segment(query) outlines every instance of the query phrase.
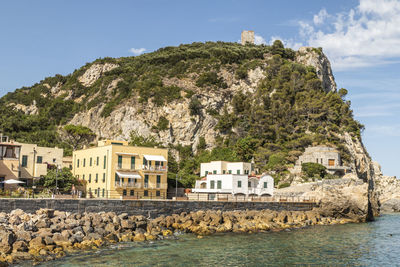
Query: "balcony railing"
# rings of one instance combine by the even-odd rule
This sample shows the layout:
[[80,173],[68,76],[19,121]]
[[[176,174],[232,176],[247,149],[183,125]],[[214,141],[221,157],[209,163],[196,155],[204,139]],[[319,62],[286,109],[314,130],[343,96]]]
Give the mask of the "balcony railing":
[[117,163],[115,167],[118,170],[136,170],[135,167],[135,166],[128,164],[119,164]]
[[167,189],[168,186],[167,183],[158,183],[154,184],[150,183],[144,183],[144,188],[147,189]]
[[115,187],[118,188],[141,188],[141,183],[127,182],[115,182]]
[[167,171],[168,167],[167,169],[167,166],[161,166],[157,165],[153,166],[147,165],[142,165],[142,170],[157,171]]

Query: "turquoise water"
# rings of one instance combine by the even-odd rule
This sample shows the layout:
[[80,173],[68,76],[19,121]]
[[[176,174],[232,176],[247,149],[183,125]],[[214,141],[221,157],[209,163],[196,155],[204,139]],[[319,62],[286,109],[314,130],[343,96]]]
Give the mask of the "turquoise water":
[[87,254],[72,255],[56,261],[44,263],[38,266],[175,266],[278,266],[301,265],[358,266],[400,266],[400,215],[385,215],[370,223],[326,226],[318,226],[290,231],[250,234],[226,234],[209,236],[199,239],[192,235],[179,236],[179,240],[166,240],[140,244],[136,243],[123,244]]

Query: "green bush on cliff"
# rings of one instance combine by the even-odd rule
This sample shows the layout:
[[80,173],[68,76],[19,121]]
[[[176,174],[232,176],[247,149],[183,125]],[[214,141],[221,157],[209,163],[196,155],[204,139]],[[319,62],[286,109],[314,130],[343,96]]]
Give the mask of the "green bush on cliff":
[[323,178],[327,175],[326,168],[326,167],[318,163],[308,162],[306,163],[302,163],[302,171],[304,175],[308,178],[312,178],[317,177]]

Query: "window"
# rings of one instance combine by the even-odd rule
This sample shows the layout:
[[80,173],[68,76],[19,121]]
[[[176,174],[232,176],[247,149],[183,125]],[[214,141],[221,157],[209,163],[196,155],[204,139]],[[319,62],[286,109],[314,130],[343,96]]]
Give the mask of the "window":
[[237,170],[237,174],[240,174],[240,170]]
[[89,179],[88,181],[90,184],[91,180],[91,174],[89,174]]
[[28,156],[27,155],[23,155],[22,157],[22,161],[21,166],[23,167],[27,167]]
[[96,196],[98,192],[97,189],[95,189],[94,193]]
[[263,185],[264,188],[267,188],[267,182],[264,182]]
[[95,183],[96,182],[97,184],[98,180],[98,173],[96,173]]
[[134,196],[134,190],[130,190],[130,196]]
[[228,173],[231,174],[232,174],[232,170],[229,170]]
[[79,159],[77,159],[77,168],[79,168]]
[[249,170],[245,170],[245,174],[249,174]]
[[248,185],[248,187],[251,187],[251,182],[249,180]]
[[237,187],[240,188],[242,187],[242,181],[237,181]]
[[148,190],[144,190],[144,196],[146,196],[147,198],[148,194]]
[[72,170],[73,168],[72,169],[72,164],[69,164],[69,169]]
[[43,157],[41,156],[37,156],[37,163],[40,164],[42,163],[43,159]]
[[126,196],[127,194],[127,190],[125,188],[123,191],[123,196]]
[[106,178],[105,175],[105,173],[103,173],[103,177],[102,182],[104,183]]
[[156,196],[159,197],[160,195],[160,191],[157,190],[156,192]]
[[222,187],[222,182],[223,181],[219,180],[217,182],[217,189],[221,189]]
[[82,177],[83,180],[85,180],[85,174],[83,174]]
[[96,160],[96,166],[99,166],[99,157],[97,157]]
[[215,182],[216,181],[212,180],[210,182],[210,189],[214,189],[215,187]]
[[92,157],[90,157],[89,164],[89,166],[92,166]]
[[218,172],[215,170],[213,170],[213,174],[216,174]]
[[97,197],[100,197],[100,188],[98,188],[97,191]]
[[120,181],[120,179],[118,175],[117,174],[116,172],[115,177],[115,181],[118,182]]
[[207,171],[205,171],[205,175],[207,176],[209,172]]
[[103,187],[102,192],[102,197],[105,197],[105,189]]
[[157,175],[156,180],[157,180],[157,184],[161,183],[161,175]]
[[105,154],[104,159],[103,168],[106,169],[106,156]]
[[145,175],[144,182],[144,187],[147,188],[148,186],[149,176],[147,175]]
[[118,168],[122,168],[122,157],[120,154],[118,157]]
[[223,170],[223,174],[226,174],[226,170]]
[[147,161],[145,157],[143,157],[143,165],[147,165]]
[[328,166],[335,166],[335,160],[333,159],[328,159]]
[[132,170],[135,169],[135,157],[131,157],[131,168]]
[[86,163],[86,159],[84,157],[83,162],[83,167],[85,167]]

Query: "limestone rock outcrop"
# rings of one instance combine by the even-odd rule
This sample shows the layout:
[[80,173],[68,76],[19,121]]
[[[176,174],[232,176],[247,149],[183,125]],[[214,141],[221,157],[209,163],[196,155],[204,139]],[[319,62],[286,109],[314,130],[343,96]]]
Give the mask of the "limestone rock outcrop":
[[314,67],[316,70],[318,76],[322,82],[324,88],[326,92],[335,92],[337,88],[332,72],[330,63],[328,59],[325,55],[320,48],[304,47],[300,47],[296,55],[296,61],[299,63]]
[[83,85],[87,87],[90,86],[98,80],[103,73],[111,70],[119,66],[116,64],[106,63],[104,64],[93,64],[90,68],[86,70],[84,74],[77,79],[83,84]]

